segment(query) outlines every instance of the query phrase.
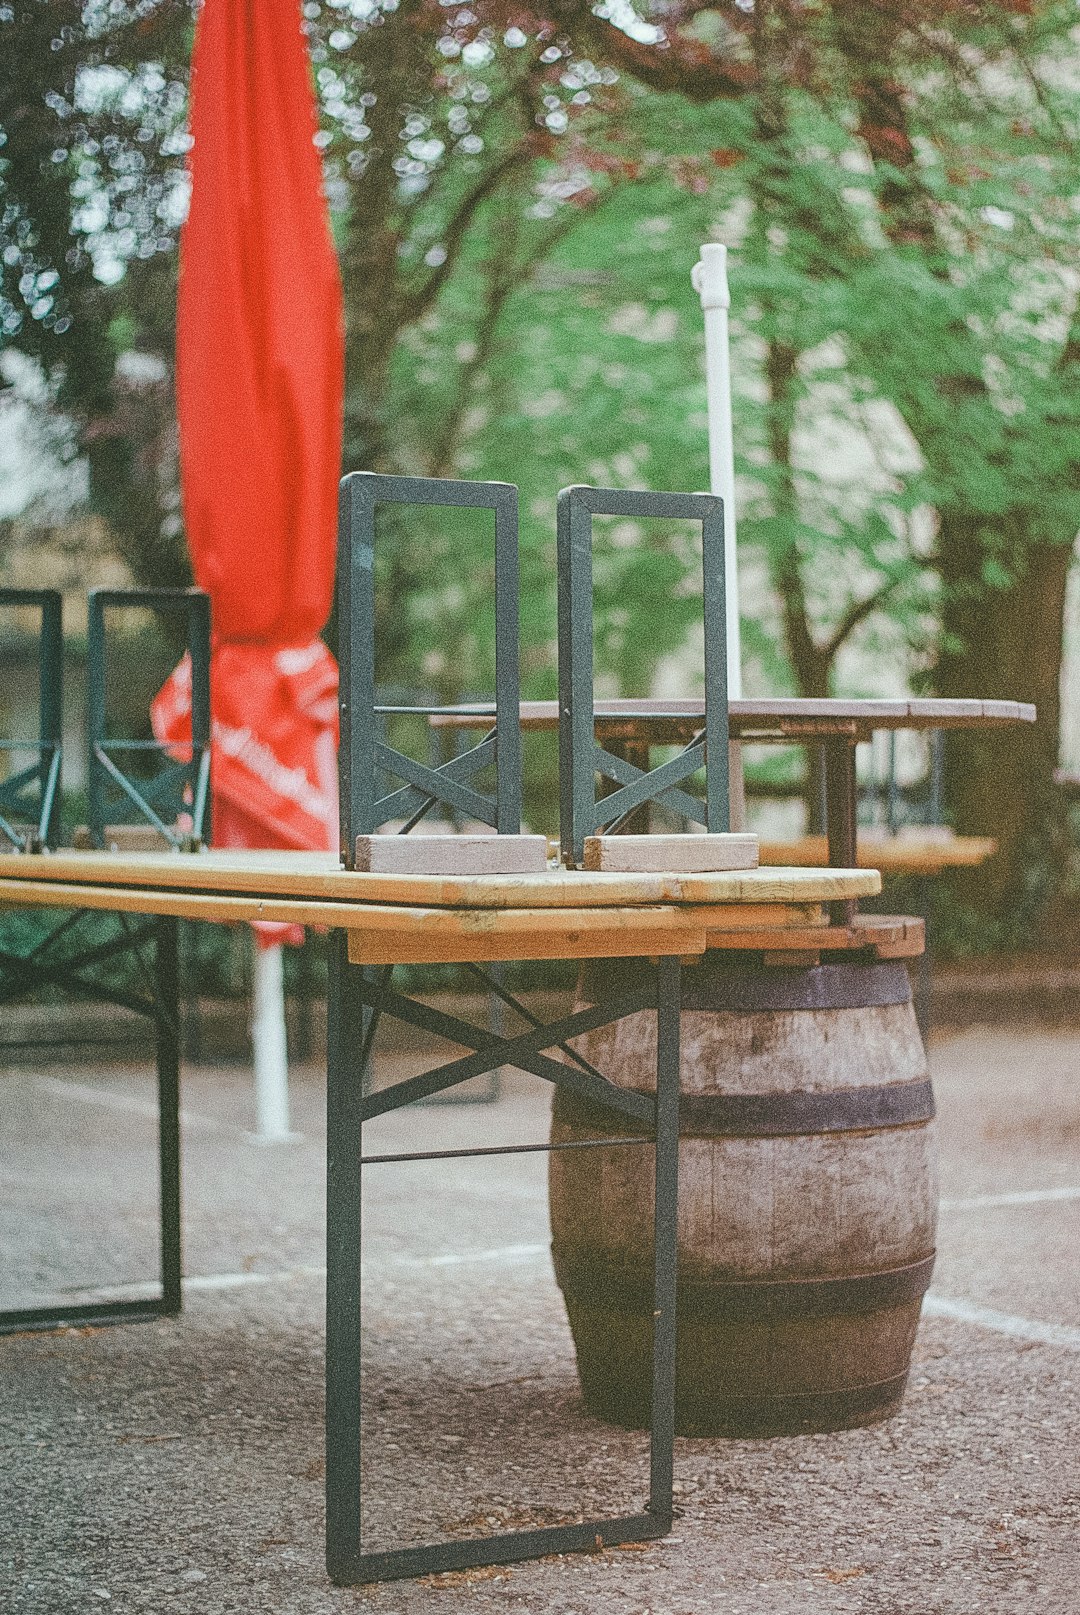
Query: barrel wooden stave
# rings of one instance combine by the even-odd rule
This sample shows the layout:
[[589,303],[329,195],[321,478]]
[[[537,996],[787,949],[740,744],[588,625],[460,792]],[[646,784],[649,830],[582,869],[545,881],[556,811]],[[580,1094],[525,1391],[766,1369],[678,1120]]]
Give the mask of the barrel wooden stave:
[[[737,1011],[701,1011],[692,997],[682,1016],[682,1089],[684,1093],[717,1092],[713,1071],[717,1049],[723,1050],[723,1092],[830,1091],[838,1087],[866,1086],[925,1079],[928,1070],[921,1042],[911,1038],[911,1002],[838,1009],[769,1011],[768,1016]],[[638,1013],[596,1030],[574,1042],[619,1086],[654,1090],[656,1026],[653,1013]],[[848,1047],[857,1041],[860,1058],[838,1069],[835,1052],[838,1039]],[[593,994],[579,991],[578,1008],[595,1001]],[[592,969],[583,976],[583,987],[597,980]],[[685,974],[692,979],[696,967],[688,966]],[[805,975],[806,971],[786,971],[792,975]]]
[[[684,1136],[694,1116],[685,1123],[680,1165],[677,1419],[684,1432],[754,1435],[849,1427],[886,1417],[901,1399],[934,1248],[937,1190],[932,1122],[780,1136]],[[652,1152],[620,1149],[552,1154],[550,1181],[554,1255],[573,1330],[586,1402],[600,1415],[630,1425],[647,1424],[650,1392],[652,1220]],[[915,1102],[927,1087],[926,1065],[905,982],[903,1001],[812,1010],[711,1011],[699,1005],[725,993],[722,968],[708,962],[683,1018],[683,1101],[709,1095],[818,1094],[824,1104],[854,1092],[861,1103],[885,1088]],[[578,1040],[578,1050],[618,1085],[647,1090],[655,1067],[655,1019],[640,1014]],[[627,1132],[625,1121],[559,1090],[555,1102],[552,1141]],[[812,1316],[752,1316],[789,1292]],[[864,985],[880,987],[883,973],[870,967]],[[591,970],[583,978],[581,999],[589,1001]]]
[[[680,1151],[679,1270],[681,1280],[780,1280],[897,1268],[932,1254],[937,1177],[926,1169],[926,1141],[921,1128],[898,1128],[884,1134],[831,1134],[811,1138],[683,1140]],[[578,1151],[552,1157],[551,1222],[561,1229],[560,1255],[589,1263],[596,1252],[621,1269],[630,1250],[635,1264],[651,1265],[653,1198],[651,1151],[621,1148],[580,1157]],[[562,1093],[557,1097],[551,1141],[559,1143],[586,1136],[626,1136],[625,1128],[596,1129],[594,1113]]]
[[[901,1403],[919,1319],[919,1304],[915,1303],[842,1320],[790,1321],[765,1325],[734,1325],[680,1318],[676,1392],[678,1431],[685,1435],[748,1437],[806,1433],[859,1427],[891,1416]],[[609,1313],[596,1304],[571,1309],[584,1397],[591,1411],[610,1422],[634,1428],[647,1426],[651,1396],[651,1326],[646,1316]],[[860,1364],[856,1382],[849,1375],[852,1359]]]

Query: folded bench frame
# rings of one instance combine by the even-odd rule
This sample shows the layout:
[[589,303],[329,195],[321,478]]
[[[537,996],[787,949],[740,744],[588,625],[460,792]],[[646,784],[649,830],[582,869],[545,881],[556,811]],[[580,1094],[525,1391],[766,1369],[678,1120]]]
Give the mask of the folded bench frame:
[[[159,1295],[150,1298],[110,1299],[93,1289],[91,1280],[67,1302],[48,1306],[34,1305],[0,1311],[0,1334],[72,1326],[100,1326],[177,1314],[181,1309],[181,1220],[179,1103],[180,1046],[177,920],[164,917],[112,916],[111,935],[101,939],[101,925],[111,919],[96,911],[73,910],[22,951],[0,948],[0,1005],[18,1002],[42,991],[59,991],[78,1001],[116,1006],[137,1015],[152,1028],[156,1056],[159,1261]],[[69,1046],[71,1037],[38,1039],[35,1047]],[[94,926],[94,941],[83,940],[87,921]],[[20,1050],[30,1046],[24,1037],[13,1042]],[[93,1040],[80,1036],[79,1047]]]

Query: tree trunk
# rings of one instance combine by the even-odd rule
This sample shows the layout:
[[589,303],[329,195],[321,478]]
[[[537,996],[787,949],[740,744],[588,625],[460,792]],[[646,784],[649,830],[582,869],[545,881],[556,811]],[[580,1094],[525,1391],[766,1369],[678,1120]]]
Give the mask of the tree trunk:
[[799,509],[792,453],[792,436],[795,414],[795,383],[799,354],[793,345],[773,339],[768,342],[765,367],[768,392],[766,427],[770,454],[777,473],[774,503],[776,516],[786,524],[787,532],[770,557],[772,581],[781,602],[786,649],[800,696],[814,698],[828,696],[832,657],[815,642],[806,594],[802,560],[796,537]]
[[346,470],[390,469],[386,462],[391,435],[385,414],[391,362],[402,326],[404,296],[397,174],[392,164],[400,151],[400,133],[409,105],[422,105],[429,94],[429,38],[416,25],[417,0],[405,0],[404,4],[382,14],[364,33],[365,78],[373,99],[364,116],[371,134],[365,146],[366,163],[353,181],[349,216],[340,251],[348,333],[344,433],[344,465]]
[[995,551],[983,526],[966,511],[942,512],[939,537],[940,565],[946,596],[943,611],[943,645],[934,676],[941,696],[1016,699],[1036,704],[1036,724],[995,730],[950,732],[946,745],[946,796],[956,830],[961,833],[994,836],[999,853],[984,869],[956,876],[951,885],[959,903],[998,924],[1002,940],[1022,939],[1061,881],[1067,854],[1064,802],[1052,779],[1059,751],[1061,677],[1065,598],[1073,546],[1041,542],[1007,547],[1021,556],[1020,569],[1004,589],[977,584],[985,555]]

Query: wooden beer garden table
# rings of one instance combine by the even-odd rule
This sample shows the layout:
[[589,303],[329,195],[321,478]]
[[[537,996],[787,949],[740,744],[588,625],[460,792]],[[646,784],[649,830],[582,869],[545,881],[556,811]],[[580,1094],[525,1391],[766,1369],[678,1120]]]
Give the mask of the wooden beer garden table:
[[878,892],[881,883],[871,871],[771,867],[725,873],[593,873],[552,868],[540,875],[447,876],[370,874],[342,869],[335,854],[232,851],[129,853],[61,849],[39,854],[0,854],[0,906],[89,909],[229,923],[263,920],[340,930],[347,934],[350,962],[371,965],[526,959],[626,957],[665,953],[698,955],[730,931],[752,932],[760,948],[776,933],[818,925],[824,901]]
[[[793,698],[731,701],[728,706],[730,739],[744,743],[821,744],[825,752],[827,837],[791,848],[783,843],[762,845],[762,862],[826,862],[833,867],[912,868],[917,844],[920,871],[933,872],[956,863],[979,863],[993,851],[993,842],[980,838],[938,839],[914,836],[906,848],[904,836],[867,846],[864,855],[857,846],[856,807],[856,747],[880,730],[985,729],[1035,722],[1036,710],[1032,704],[1003,700],[950,700],[931,698],[860,700]],[[705,709],[702,698],[601,700],[595,703],[595,730],[601,744],[646,768],[651,747],[688,745],[700,732]],[[494,708],[477,704],[432,713],[430,721],[434,727],[481,728],[491,722]],[[522,730],[557,730],[559,710],[557,701],[530,701],[519,705]]]
[[[916,951],[897,925],[858,938],[827,923],[823,904],[877,893],[881,878],[875,871],[762,868],[738,873],[630,875],[557,871],[519,876],[394,876],[344,871],[333,855],[218,852],[141,854],[58,850],[0,856],[0,908],[107,912],[123,927],[144,916],[167,928],[181,918],[227,923],[269,920],[328,927],[333,933],[328,1006],[326,1255],[327,1261],[327,1561],[332,1580],[346,1585],[662,1537],[671,1526],[681,970],[716,947],[760,954],[829,944],[876,946],[887,956]],[[569,1147],[552,1143],[386,1157],[362,1156],[361,1122],[505,1064],[516,1065],[622,1115],[627,1136],[586,1141],[572,1147],[650,1144],[655,1147],[655,1323],[649,1500],[642,1513],[376,1553],[360,1550],[360,1197],[362,1168],[378,1160]],[[390,987],[394,964],[529,960],[652,958],[647,986],[613,989],[605,999],[544,1025],[522,1007],[524,1031],[504,1036],[452,1016]],[[568,1047],[570,1039],[644,1009],[657,1015],[656,1097],[613,1085]],[[406,1021],[470,1051],[418,1077],[366,1092],[359,1079],[380,1013]],[[162,1239],[173,1265],[155,1314],[180,1309],[178,1098],[175,1082],[161,1091]],[[0,1316],[0,1329],[54,1327],[63,1322],[117,1322],[130,1314],[131,1302],[102,1307],[15,1311]],[[46,979],[93,997],[93,961],[86,955]],[[14,973],[16,990],[34,979],[35,950],[22,958],[6,953],[0,963]]]

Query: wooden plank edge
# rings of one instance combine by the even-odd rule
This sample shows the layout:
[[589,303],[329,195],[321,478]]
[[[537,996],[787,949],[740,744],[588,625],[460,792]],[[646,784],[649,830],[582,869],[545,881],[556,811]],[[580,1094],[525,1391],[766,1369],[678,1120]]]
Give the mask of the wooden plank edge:
[[700,957],[706,949],[705,930],[687,924],[681,928],[658,931],[638,927],[631,932],[593,931],[535,931],[512,936],[479,933],[439,939],[422,933],[373,933],[358,929],[349,931],[349,956],[351,963],[369,965],[451,963],[498,961],[656,957],[680,956],[685,963]]
[[[606,937],[648,931],[650,935],[704,931],[692,908],[669,905],[559,910],[555,925],[551,909],[431,909],[423,907],[308,902],[168,891],[150,888],[121,888],[0,880],[0,902],[13,907],[41,907],[152,914],[204,920],[213,923],[248,923],[259,920],[400,935],[421,929],[429,937],[505,938],[533,933],[578,935],[587,932]],[[624,951],[613,950],[612,956],[627,956]]]
[[105,853],[0,856],[0,880],[112,890],[134,887],[289,901],[305,900],[428,907],[547,907],[558,909],[588,905],[622,907],[656,903],[715,902],[739,904],[804,904],[877,893],[881,885],[872,872],[784,866],[716,875],[643,874],[638,876],[560,871],[541,877],[497,876],[469,877],[365,875],[337,870],[318,872],[309,868],[232,866],[210,854],[113,855]]
[[915,958],[925,951],[925,923],[920,917],[867,915],[857,917],[851,925],[824,925],[795,930],[785,927],[764,927],[739,931],[709,927],[707,931],[707,948],[719,951],[744,951],[774,953],[795,951],[829,953],[842,951],[863,952],[869,949],[879,958]]
[[582,868],[587,872],[682,874],[732,873],[758,868],[758,836],[747,831],[710,834],[690,834],[598,835],[585,838]]
[[411,834],[405,835],[363,835],[355,838],[355,872],[396,876],[421,875],[452,878],[464,878],[489,875],[516,876],[544,876],[548,866],[548,842],[545,836],[526,834]]
[[[920,873],[938,873],[948,868],[978,867],[997,851],[996,840],[986,837],[957,837],[951,841],[940,841],[900,838],[888,844],[870,838],[857,844],[857,861],[860,870],[878,870],[881,874]],[[760,855],[762,868],[775,869],[786,865],[804,869],[819,868],[827,852],[826,837],[808,837],[796,842],[762,842]]]

